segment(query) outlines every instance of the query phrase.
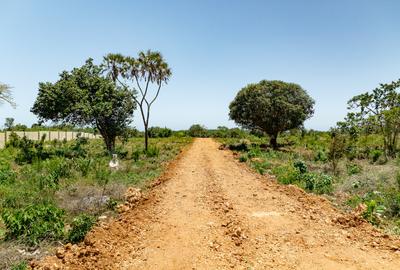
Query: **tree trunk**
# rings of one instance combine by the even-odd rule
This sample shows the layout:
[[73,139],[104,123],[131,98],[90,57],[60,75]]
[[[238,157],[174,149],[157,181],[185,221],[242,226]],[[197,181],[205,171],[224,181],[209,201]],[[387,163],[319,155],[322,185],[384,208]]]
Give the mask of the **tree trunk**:
[[277,138],[278,135],[276,134],[270,134],[270,143],[271,147],[275,150],[278,149]]
[[144,126],[145,132],[144,131],[145,139],[145,151],[149,150],[148,149],[148,129],[147,125]]

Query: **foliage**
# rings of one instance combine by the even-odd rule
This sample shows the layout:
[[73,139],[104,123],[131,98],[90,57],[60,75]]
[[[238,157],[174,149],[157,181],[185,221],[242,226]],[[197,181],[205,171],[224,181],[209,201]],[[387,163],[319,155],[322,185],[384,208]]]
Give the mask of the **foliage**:
[[188,130],[188,135],[191,137],[209,137],[207,129],[203,126],[199,124],[193,124]]
[[86,214],[82,214],[74,218],[73,222],[72,222],[70,231],[68,232],[68,236],[67,238],[69,242],[73,243],[77,243],[83,240],[85,236],[91,229],[95,223],[95,218],[92,216]]
[[350,163],[346,164],[346,166],[348,175],[351,175],[358,174],[362,171],[362,167],[359,165],[355,163]]
[[400,80],[385,84],[381,84],[370,93],[369,92],[358,95],[352,98],[348,103],[350,109],[356,111],[350,113],[348,118],[352,118],[359,126],[364,126],[373,131],[378,132],[383,136],[383,143],[384,153],[394,157],[396,153],[397,140],[400,130],[400,95],[397,90],[400,86]]
[[102,68],[94,64],[91,58],[82,67],[76,68],[69,72],[65,71],[60,74],[59,80],[55,83],[48,82],[39,84],[39,93],[37,98],[31,111],[38,116],[41,121],[50,120],[57,122],[96,127],[102,136],[108,151],[112,151],[115,146],[115,140],[116,136],[121,135],[132,120],[132,115],[135,105],[132,101],[132,93],[124,88],[117,87],[113,81],[102,76]]
[[6,235],[7,239],[12,238],[21,239],[32,245],[36,245],[40,239],[62,239],[64,231],[64,222],[63,220],[64,212],[52,204],[48,203],[37,203],[39,204],[30,205],[22,209],[5,209],[0,213],[7,230]]
[[331,142],[329,148],[328,159],[330,160],[332,168],[333,173],[336,175],[338,174],[338,163],[339,161],[343,156],[345,152],[346,146],[345,137],[340,133],[339,133],[337,129],[332,129],[330,133],[331,133]]
[[144,150],[145,155],[150,158],[156,157],[159,156],[160,152],[160,149],[158,147],[154,146],[150,146],[147,150]]
[[[162,85],[167,83],[172,74],[171,70],[166,62],[160,52],[154,52],[149,50],[145,52],[139,52],[138,57],[134,58],[129,56],[124,56],[120,54],[108,54],[104,59],[103,68],[108,73],[108,77],[124,89],[129,89],[133,95],[133,98],[140,110],[145,130],[145,150],[148,150],[148,132],[150,111],[153,104],[159,95]],[[156,92],[153,97],[148,97],[152,85],[156,88]],[[139,93],[140,97],[137,96]]]
[[367,208],[363,213],[363,217],[368,221],[374,225],[378,225],[380,223],[380,219],[383,214],[385,210],[385,206],[378,204],[375,200],[365,201]]
[[165,128],[157,127],[150,127],[148,130],[148,134],[149,138],[163,138],[170,137],[172,134],[172,130],[168,128],[164,127]]
[[230,110],[229,117],[243,127],[250,130],[262,130],[270,136],[270,143],[275,150],[278,147],[277,138],[281,132],[302,126],[303,122],[313,115],[313,110],[314,102],[310,96],[299,85],[292,83],[288,83],[281,81],[268,81],[264,80],[256,84],[250,84],[241,89],[229,106]]
[[11,106],[15,107],[16,105],[13,100],[12,98],[11,91],[11,87],[9,85],[5,84],[4,84],[0,82],[0,102],[4,101],[5,102],[9,103]]

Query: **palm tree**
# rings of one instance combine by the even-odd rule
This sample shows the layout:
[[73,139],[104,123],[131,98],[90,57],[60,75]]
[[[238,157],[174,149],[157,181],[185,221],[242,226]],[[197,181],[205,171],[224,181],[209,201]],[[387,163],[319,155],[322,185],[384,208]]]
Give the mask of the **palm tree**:
[[0,83],[0,102],[4,101],[5,102],[9,103],[11,106],[15,107],[16,105],[12,98],[11,91],[11,87],[10,86],[6,84]]

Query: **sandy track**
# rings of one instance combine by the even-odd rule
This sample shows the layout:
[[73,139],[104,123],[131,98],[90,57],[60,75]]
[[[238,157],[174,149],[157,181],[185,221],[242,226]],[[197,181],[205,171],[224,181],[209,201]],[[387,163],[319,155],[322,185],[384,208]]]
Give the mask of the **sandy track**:
[[139,205],[123,214],[117,219],[97,227],[80,246],[68,246],[59,252],[59,256],[49,257],[42,262],[33,264],[34,268],[41,269],[200,269],[338,269],[400,269],[400,245],[398,239],[380,233],[371,226],[356,217],[343,215],[335,209],[323,198],[307,194],[295,187],[279,185],[267,178],[257,175],[233,159],[231,152],[218,150],[218,144],[210,139],[196,139],[193,143],[170,168],[163,178],[161,184],[153,188]]

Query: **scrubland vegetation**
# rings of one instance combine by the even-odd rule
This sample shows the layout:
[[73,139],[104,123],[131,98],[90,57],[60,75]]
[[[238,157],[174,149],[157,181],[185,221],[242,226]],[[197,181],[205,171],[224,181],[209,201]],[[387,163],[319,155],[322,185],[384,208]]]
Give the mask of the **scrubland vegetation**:
[[[42,252],[59,242],[70,242],[75,243],[81,241],[87,232],[97,220],[99,216],[115,216],[115,207],[122,199],[127,186],[146,188],[148,181],[158,176],[167,162],[177,155],[183,146],[190,142],[190,138],[164,138],[150,139],[150,146],[146,152],[143,147],[142,138],[132,138],[124,142],[118,143],[115,150],[120,159],[120,169],[113,171],[109,169],[108,164],[110,158],[107,150],[101,140],[88,140],[83,138],[73,141],[34,142],[27,139],[13,136],[5,149],[0,150],[0,211],[1,215],[0,228],[0,269],[6,268],[22,259],[42,255],[34,252],[38,246]],[[28,250],[20,254],[19,250]]]

